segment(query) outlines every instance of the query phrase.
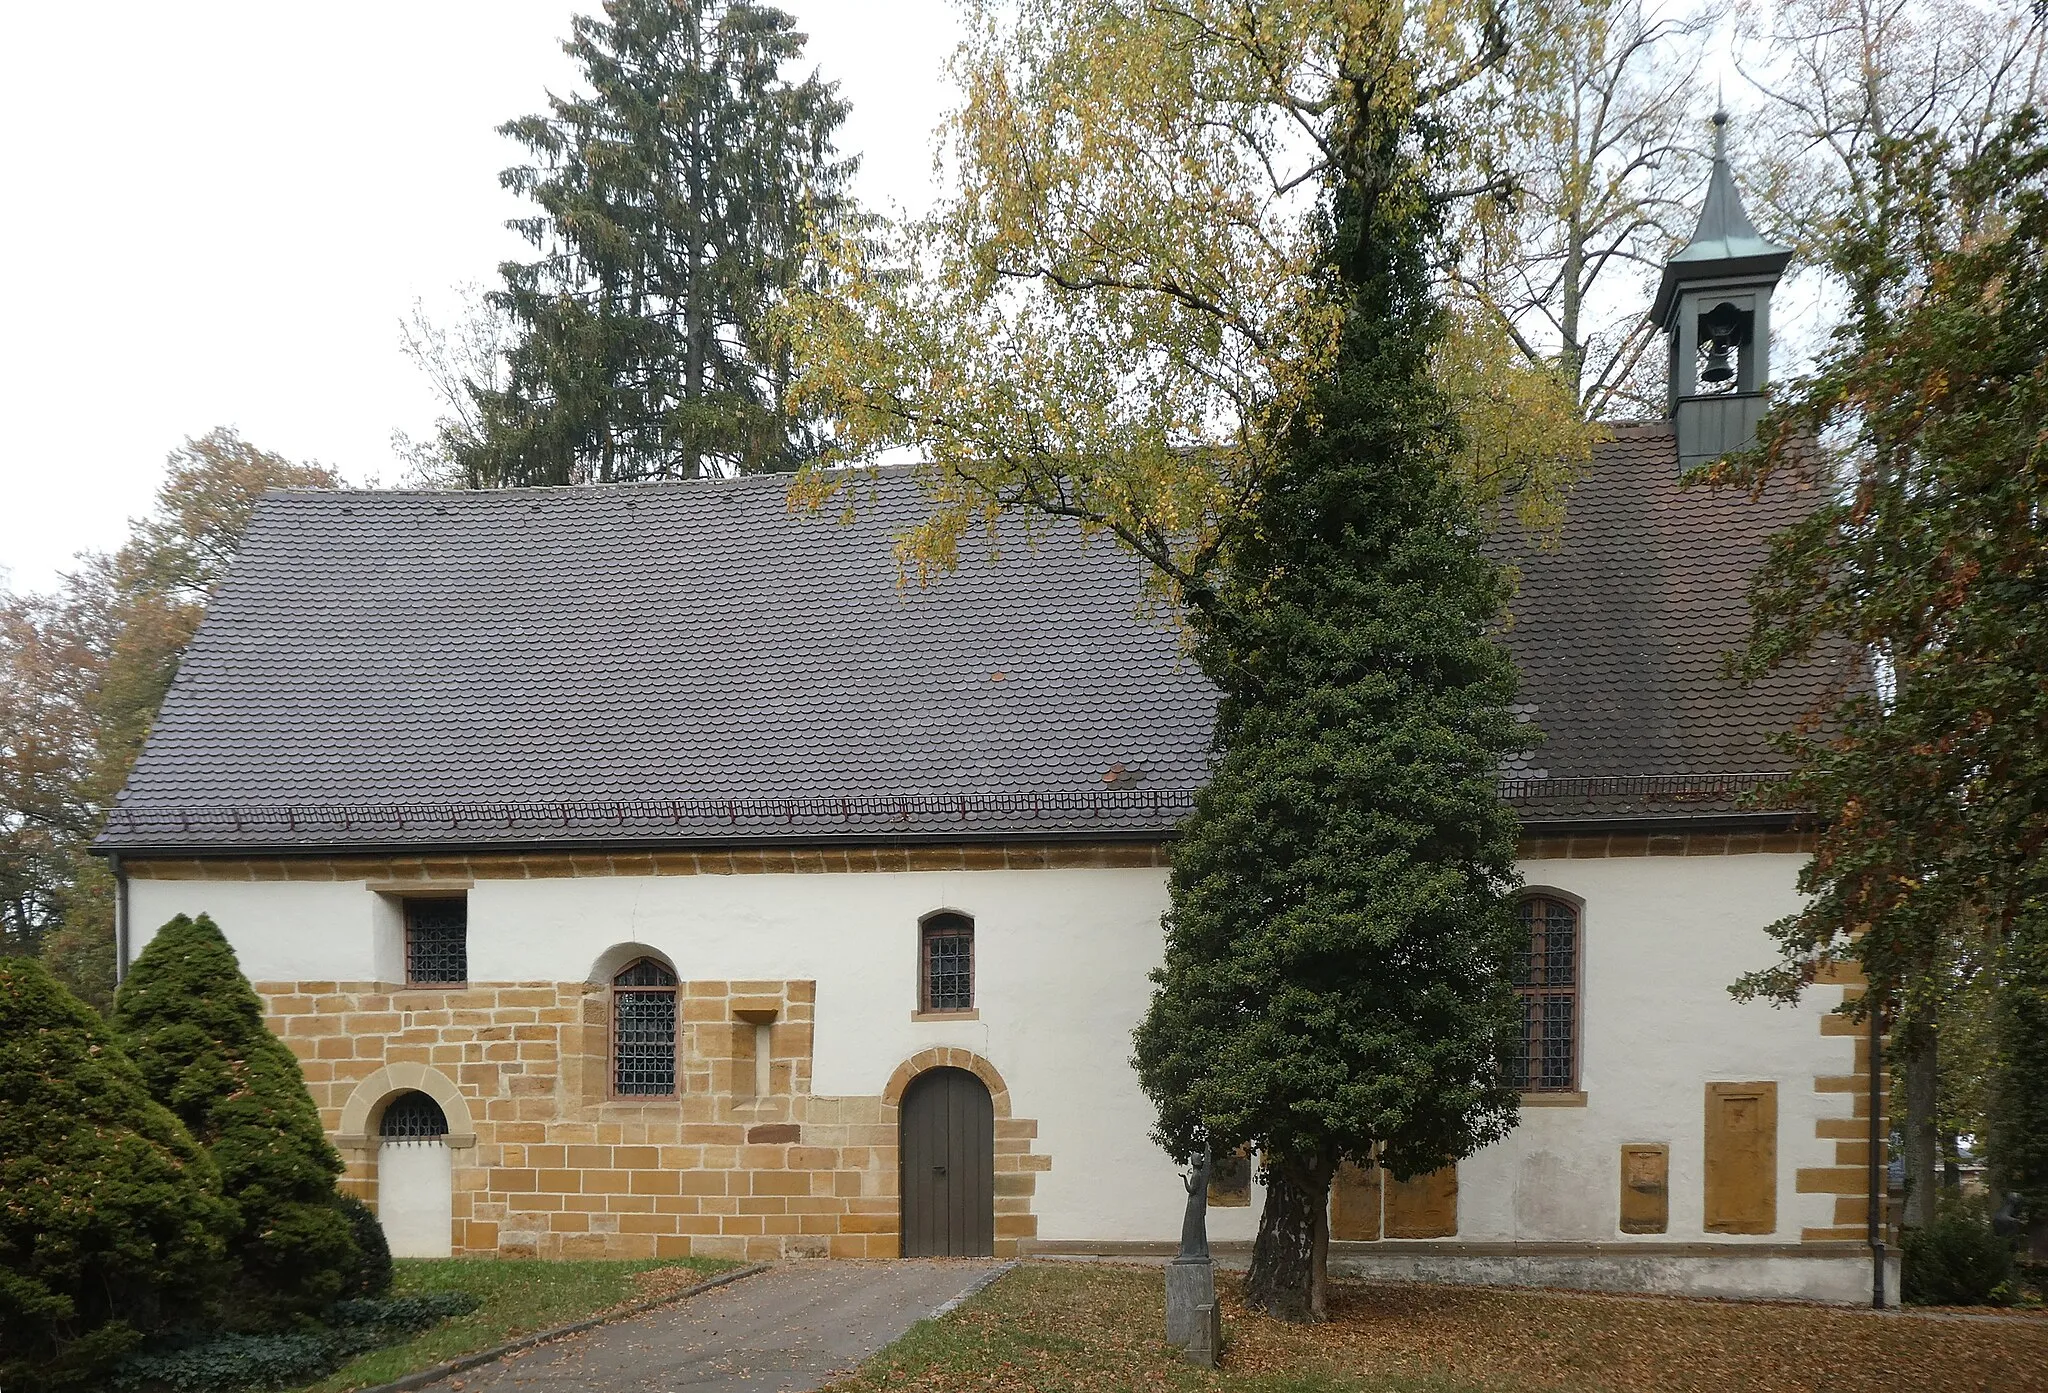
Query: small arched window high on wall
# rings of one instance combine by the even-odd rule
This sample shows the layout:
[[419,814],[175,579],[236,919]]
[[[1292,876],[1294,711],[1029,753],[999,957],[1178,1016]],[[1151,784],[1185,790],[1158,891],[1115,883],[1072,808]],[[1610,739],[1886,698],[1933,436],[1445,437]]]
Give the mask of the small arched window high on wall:
[[676,1092],[677,976],[668,966],[652,958],[639,958],[615,975],[612,984],[612,1091],[619,1096],[674,1096]]
[[949,910],[925,916],[920,925],[920,1010],[929,1013],[962,1012],[974,1009],[974,922],[969,916]]
[[1571,1092],[1577,1088],[1578,1030],[1577,998],[1580,950],[1579,911],[1575,905],[1557,896],[1538,894],[1522,899],[1519,908],[1526,946],[1517,968],[1516,987],[1522,1008],[1522,1029],[1517,1074],[1519,1088],[1525,1092]]

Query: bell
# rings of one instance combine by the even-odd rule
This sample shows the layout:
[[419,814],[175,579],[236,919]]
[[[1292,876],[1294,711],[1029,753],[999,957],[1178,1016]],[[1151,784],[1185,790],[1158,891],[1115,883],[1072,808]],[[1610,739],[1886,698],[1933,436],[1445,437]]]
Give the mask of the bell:
[[1735,375],[1726,341],[1718,338],[1712,340],[1709,355],[1700,376],[1704,382],[1718,385],[1732,379]]

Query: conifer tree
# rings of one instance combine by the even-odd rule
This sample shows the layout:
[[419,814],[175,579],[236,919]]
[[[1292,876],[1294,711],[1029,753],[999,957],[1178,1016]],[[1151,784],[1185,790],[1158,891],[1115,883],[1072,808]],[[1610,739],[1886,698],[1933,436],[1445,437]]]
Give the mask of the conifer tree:
[[0,958],[0,1388],[25,1390],[98,1387],[105,1368],[145,1336],[203,1312],[218,1288],[224,1234],[233,1223],[212,1161],[174,1117],[151,1097],[134,1065],[117,1048],[99,1017],[57,983],[33,958]]
[[239,1270],[232,1315],[256,1327],[318,1310],[344,1294],[364,1266],[334,1186],[343,1164],[326,1137],[295,1056],[264,1024],[260,1000],[240,971],[234,952],[210,918],[179,916],[164,925],[137,958],[115,998],[114,1025],[153,1097],[170,1109],[211,1156],[237,1221],[228,1248]]
[[1191,615],[1201,667],[1222,690],[1212,774],[1174,852],[1166,954],[1151,1007],[1136,1036],[1136,1068],[1159,1110],[1158,1138],[1176,1158],[1256,1146],[1268,1189],[1245,1295],[1252,1306],[1292,1320],[1323,1316],[1329,1184],[1339,1163],[1378,1161],[1404,1179],[1443,1166],[1506,1134],[1517,1114],[1506,1065],[1518,1037],[1513,984],[1516,822],[1496,788],[1501,758],[1531,740],[1509,712],[1516,681],[1510,657],[1491,637],[1507,595],[1502,575],[1480,552],[1478,519],[1453,469],[1458,437],[1452,409],[1428,371],[1444,317],[1429,288],[1426,248],[1435,208],[1413,153],[1419,137],[1396,62],[1377,91],[1348,91],[1325,270],[1344,313],[1334,368],[1286,433],[1285,450],[1221,587]]
[[832,139],[848,108],[818,76],[791,83],[781,69],[800,60],[805,39],[786,12],[746,0],[606,0],[602,17],[577,17],[565,49],[580,64],[590,92],[550,98],[550,110],[502,126],[536,161],[504,171],[502,183],[540,205],[538,214],[511,224],[541,253],[534,262],[503,264],[504,288],[490,302],[511,321],[513,337],[502,391],[472,384],[480,427],[447,446],[473,484],[553,484],[689,477],[795,467],[815,453],[812,424],[783,411],[789,356],[767,324],[770,310],[806,275],[810,221],[829,227],[844,215],[853,161],[834,158]]

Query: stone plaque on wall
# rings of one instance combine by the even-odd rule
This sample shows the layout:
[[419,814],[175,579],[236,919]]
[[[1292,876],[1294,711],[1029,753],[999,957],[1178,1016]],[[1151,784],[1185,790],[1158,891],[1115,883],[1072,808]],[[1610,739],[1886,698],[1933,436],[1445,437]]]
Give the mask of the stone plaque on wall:
[[1718,1082],[1706,1084],[1704,1140],[1704,1229],[1711,1233],[1768,1234],[1776,1230],[1777,1156],[1777,1084],[1771,1081],[1748,1083]]
[[1241,1149],[1235,1152],[1214,1158],[1207,1190],[1207,1204],[1212,1207],[1244,1207],[1249,1205],[1252,1164],[1249,1150]]
[[1361,1167],[1346,1162],[1336,1174],[1332,1188],[1330,1227],[1332,1239],[1351,1241],[1377,1241],[1381,1236],[1381,1209],[1382,1173],[1378,1167]]
[[1668,1229],[1669,1199],[1668,1195],[1669,1151],[1665,1144],[1626,1144],[1621,1147],[1620,1227],[1623,1233],[1647,1234],[1664,1233]]
[[1386,1175],[1383,1231],[1387,1238],[1427,1238],[1454,1237],[1457,1232],[1458,1175],[1456,1166],[1452,1165],[1405,1182]]

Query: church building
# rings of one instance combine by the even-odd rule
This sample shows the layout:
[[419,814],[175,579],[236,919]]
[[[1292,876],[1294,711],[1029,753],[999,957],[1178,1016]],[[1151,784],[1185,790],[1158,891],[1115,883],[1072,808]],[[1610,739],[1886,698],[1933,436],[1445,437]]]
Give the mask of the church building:
[[[557,1257],[1166,1253],[1177,1238],[1184,1196],[1128,1059],[1161,945],[1174,831],[1204,777],[1215,697],[1168,623],[1145,614],[1138,563],[1110,544],[1059,528],[921,586],[899,586],[891,542],[926,506],[908,474],[882,471],[851,522],[787,506],[787,478],[486,492],[287,491],[265,498],[98,845],[118,873],[121,965],[175,914],[212,915],[305,1071],[352,1188],[374,1204],[398,1253]],[[1667,267],[1654,312],[1671,345],[1669,418],[1620,428],[1597,449],[1554,545],[1498,539],[1522,578],[1510,633],[1527,715],[1548,738],[1502,776],[1523,825],[1522,1121],[1504,1142],[1414,1181],[1348,1168],[1331,1201],[1337,1273],[1856,1301],[1869,1293],[1870,1046],[1835,1008],[1856,983],[1824,980],[1797,1009],[1734,1001],[1728,984],[1774,958],[1766,926],[1795,909],[1810,836],[1743,797],[1788,766],[1772,739],[1820,708],[1845,671],[1820,662],[1745,689],[1722,674],[1747,632],[1747,579],[1804,500],[1787,486],[1756,498],[1680,486],[1681,470],[1744,442],[1764,406],[1771,293],[1789,253],[1757,237],[1719,160],[1696,237]],[[1223,1254],[1249,1247],[1261,1197],[1253,1158],[1217,1167],[1210,1230]]]

